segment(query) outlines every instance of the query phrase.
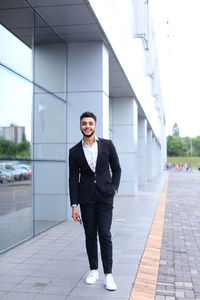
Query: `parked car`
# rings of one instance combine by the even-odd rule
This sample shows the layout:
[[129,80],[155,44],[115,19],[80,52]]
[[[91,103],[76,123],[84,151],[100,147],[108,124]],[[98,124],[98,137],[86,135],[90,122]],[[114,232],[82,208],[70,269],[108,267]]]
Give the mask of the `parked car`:
[[0,182],[6,182],[15,180],[17,181],[26,180],[30,180],[32,175],[32,171],[31,166],[30,166],[27,164],[22,164],[15,161],[13,162],[6,162],[0,163],[0,170],[3,172],[1,176]]
[[14,178],[12,171],[7,170],[0,168],[0,183],[4,183],[11,182],[15,179]]
[[13,173],[14,179],[18,181],[18,180],[22,180],[22,175],[20,171],[15,165],[16,164],[10,163],[6,163],[5,166],[5,170],[9,170]]
[[12,167],[14,167],[20,174],[20,180],[29,180],[32,174],[32,171],[28,165],[22,164],[13,164]]

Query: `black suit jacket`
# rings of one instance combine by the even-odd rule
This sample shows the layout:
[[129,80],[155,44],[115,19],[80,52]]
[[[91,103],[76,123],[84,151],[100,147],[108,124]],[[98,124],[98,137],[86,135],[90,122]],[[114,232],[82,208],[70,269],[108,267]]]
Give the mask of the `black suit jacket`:
[[83,204],[87,203],[90,199],[92,195],[95,184],[105,197],[113,197],[115,193],[118,189],[121,174],[121,170],[117,153],[115,148],[111,140],[99,138],[98,142],[98,154],[95,173],[92,171],[87,162],[82,146],[82,141],[81,141],[69,150],[69,181],[70,195],[71,205],[76,204]]

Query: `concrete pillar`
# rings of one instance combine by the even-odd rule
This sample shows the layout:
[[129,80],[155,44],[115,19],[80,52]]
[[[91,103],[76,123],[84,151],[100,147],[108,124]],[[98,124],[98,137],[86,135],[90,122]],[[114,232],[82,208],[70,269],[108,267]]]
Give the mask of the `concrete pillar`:
[[45,90],[34,85],[33,96],[33,123],[32,158],[37,161],[33,161],[33,216],[35,221],[35,234],[60,221],[66,219],[66,144],[66,46],[60,42],[51,44],[36,44],[34,54],[34,81],[39,85],[45,88]]
[[150,180],[153,176],[153,156],[152,158],[153,150],[153,144],[152,129],[148,128],[147,131],[147,153],[146,157],[147,161],[146,163],[147,167],[147,180]]
[[140,118],[139,116],[138,121],[138,185],[145,185],[147,180],[147,167],[146,162],[147,144],[147,122],[145,118]]
[[89,43],[70,43],[68,46],[68,59],[67,82],[67,136],[67,143],[70,144],[76,143],[81,137],[79,126],[79,117],[83,111],[93,111],[97,116],[97,129],[96,134],[105,138],[109,138],[109,100],[108,96],[109,92],[109,55],[107,49],[103,43],[99,42],[93,42]]
[[153,134],[152,141],[152,177],[155,177],[156,175],[156,139],[154,135]]
[[162,156],[161,151],[161,147],[159,143],[157,141],[157,174],[160,174],[162,172],[161,165],[162,163],[161,154]]
[[[97,117],[97,128],[96,133],[98,137],[109,138],[109,59],[109,54],[107,49],[102,42],[89,42],[87,43],[72,43],[68,44],[67,67],[67,146],[68,150],[82,138],[82,135],[80,131],[80,123],[79,116],[85,111],[92,111]],[[68,216],[71,220],[71,208],[68,200]]]
[[158,160],[159,162],[158,153],[158,144],[156,138],[155,141],[154,154],[155,168],[155,176],[159,175],[158,174]]
[[161,167],[160,165],[161,169],[161,173],[162,172],[165,170],[165,166],[167,161],[167,142],[166,135],[165,120],[163,116],[163,119],[161,121],[161,138],[160,136],[161,144]]
[[153,177],[157,176],[160,172],[161,156],[161,151],[160,146],[156,138],[154,137],[156,136],[153,136],[152,143],[152,154],[153,160],[152,158],[153,163],[152,174]]
[[121,166],[122,168],[122,176],[119,191],[119,195],[132,195],[136,194],[138,185],[137,180],[137,155],[138,133],[138,109],[137,104],[135,100],[131,98],[117,98],[112,100],[112,138],[118,152]]
[[57,43],[41,44],[37,44],[34,49],[34,80],[38,85],[55,94],[66,100],[66,46],[59,42]]

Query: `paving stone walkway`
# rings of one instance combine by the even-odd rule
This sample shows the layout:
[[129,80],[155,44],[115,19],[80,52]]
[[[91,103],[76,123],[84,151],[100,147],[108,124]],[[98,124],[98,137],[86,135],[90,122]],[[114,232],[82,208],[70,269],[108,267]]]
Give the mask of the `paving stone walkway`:
[[105,290],[103,283],[104,277],[101,264],[100,265],[100,277],[95,285],[89,286],[85,284],[85,278],[88,273],[88,263],[86,255],[83,228],[79,223],[69,222],[65,222],[53,228],[0,256],[0,299],[7,300],[30,300],[28,299],[40,300],[128,300],[141,258],[144,250],[161,194],[164,182],[166,177],[166,173],[163,174],[152,180],[144,187],[140,188],[136,196],[116,197],[115,201],[114,216],[112,228],[114,251],[114,266],[113,271],[118,287],[117,291],[113,292]]
[[[65,222],[10,251],[0,256],[0,299],[7,300],[27,300],[31,299],[42,300],[114,300],[175,300],[190,299],[200,300],[200,172],[170,172],[169,174],[168,189],[166,182],[166,174],[156,178],[140,189],[135,197],[116,197],[113,224],[112,229],[114,245],[114,273],[118,288],[116,292],[107,292],[103,286],[103,277],[102,266],[100,266],[100,278],[94,286],[87,286],[84,281],[88,271],[88,264],[85,251],[83,229],[81,225],[70,222]],[[141,285],[134,295],[134,283]]]
[[166,207],[163,238],[161,254],[155,300],[172,300],[193,299],[200,300],[200,172],[170,172],[168,189]]

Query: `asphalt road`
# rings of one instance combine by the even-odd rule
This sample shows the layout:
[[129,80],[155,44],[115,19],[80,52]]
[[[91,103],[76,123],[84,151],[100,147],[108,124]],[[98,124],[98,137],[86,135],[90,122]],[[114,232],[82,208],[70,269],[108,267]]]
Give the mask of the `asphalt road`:
[[6,215],[13,212],[32,206],[32,186],[30,181],[26,181],[22,182],[18,182],[15,184],[0,184],[0,216]]

